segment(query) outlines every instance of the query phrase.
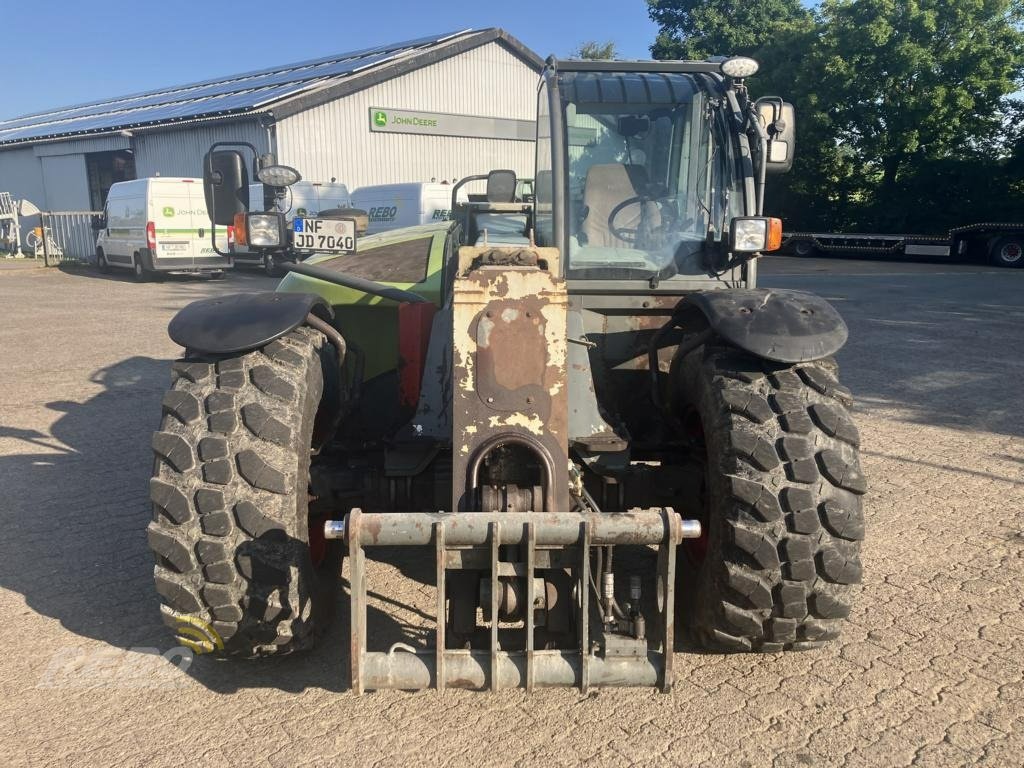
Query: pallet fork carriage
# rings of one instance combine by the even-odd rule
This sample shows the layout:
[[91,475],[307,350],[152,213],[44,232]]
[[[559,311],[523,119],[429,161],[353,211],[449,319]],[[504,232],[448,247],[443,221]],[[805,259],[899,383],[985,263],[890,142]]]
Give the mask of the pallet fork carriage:
[[[700,522],[682,519],[668,508],[615,514],[573,513],[400,513],[366,514],[354,509],[343,521],[327,521],[324,534],[329,539],[344,538],[350,560],[351,647],[352,687],[357,696],[366,690],[444,688],[488,689],[576,686],[585,694],[591,686],[656,686],[668,693],[673,683],[675,558],[673,549],[685,539],[700,536]],[[432,546],[436,553],[437,620],[434,651],[419,651],[398,643],[386,652],[367,651],[366,547],[380,546]],[[605,636],[589,637],[592,548],[623,545],[658,545],[657,591],[661,624],[656,642],[649,651],[641,644],[621,656]],[[487,563],[491,615],[489,652],[445,648],[445,590],[448,570],[479,569]],[[579,645],[575,650],[535,650],[536,614],[545,610],[545,581],[535,573],[572,564],[576,579]],[[503,577],[515,577],[525,581],[525,614],[518,651],[503,650],[500,638],[500,601],[507,592],[492,585]],[[520,554],[515,562],[502,557],[503,548],[516,547]]]

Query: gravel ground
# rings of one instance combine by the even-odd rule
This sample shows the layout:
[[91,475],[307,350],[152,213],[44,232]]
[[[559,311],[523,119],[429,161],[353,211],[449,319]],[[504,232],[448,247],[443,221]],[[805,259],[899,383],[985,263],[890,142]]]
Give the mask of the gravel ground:
[[[850,323],[851,340],[840,355],[844,382],[855,391],[869,485],[863,588],[842,640],[820,651],[767,656],[677,654],[677,688],[667,696],[651,690],[605,690],[582,697],[572,689],[491,694],[378,692],[356,699],[348,690],[347,621],[339,621],[319,649],[308,655],[256,663],[181,660],[159,618],[145,536],[151,434],[176,348],[163,332],[169,318],[186,302],[220,292],[269,288],[273,282],[244,272],[219,283],[187,278],[146,285],[92,272],[36,269],[0,270],[0,616],[0,751],[5,765],[299,765],[488,764],[704,764],[717,766],[1020,765],[1024,762],[1024,408],[1024,272],[976,267],[776,258],[764,265],[761,284],[809,289],[832,300]],[[432,604],[432,587],[409,580],[376,626],[416,624],[417,611]],[[405,574],[431,573],[432,563],[406,563]]]

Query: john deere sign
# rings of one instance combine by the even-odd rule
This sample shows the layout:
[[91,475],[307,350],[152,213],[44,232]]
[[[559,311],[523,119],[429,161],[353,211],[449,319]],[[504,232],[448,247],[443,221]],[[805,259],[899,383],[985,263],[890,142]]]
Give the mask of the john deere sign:
[[528,141],[534,140],[535,126],[533,121],[442,113],[410,111],[378,107],[370,107],[370,132],[386,132]]

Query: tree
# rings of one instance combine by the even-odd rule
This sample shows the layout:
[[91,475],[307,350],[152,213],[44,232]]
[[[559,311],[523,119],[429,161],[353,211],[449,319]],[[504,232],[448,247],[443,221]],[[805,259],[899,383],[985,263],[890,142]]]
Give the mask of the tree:
[[[795,0],[734,3],[721,0],[648,0],[650,15],[661,27],[651,52],[658,58],[703,58],[711,54],[748,55],[760,60],[762,70],[747,82],[753,96],[775,93],[794,103],[797,109],[797,155],[792,173],[770,179],[769,212],[783,215],[789,228],[826,230],[919,228],[937,232],[967,222],[968,211],[981,210],[994,189],[1011,196],[1008,203],[1019,207],[1024,185],[1012,174],[1024,165],[1024,112],[1007,97],[1020,90],[1024,63],[1023,0],[825,0],[812,12]],[[960,199],[965,203],[960,217],[947,201]]]
[[752,95],[779,95],[794,103],[797,109],[798,142],[794,169],[789,175],[771,178],[768,207],[771,214],[785,217],[787,227],[807,228],[825,222],[837,228],[844,208],[840,200],[859,194],[856,190],[831,188],[826,192],[820,183],[823,178],[849,184],[852,158],[836,151],[835,143],[828,138],[832,128],[826,115],[821,114],[814,105],[813,77],[808,72],[807,55],[815,46],[820,33],[814,14],[797,0],[752,0],[738,3],[721,0],[648,0],[649,15],[660,27],[656,41],[651,47],[652,54],[659,59],[703,59],[713,55],[744,55],[753,57],[762,65],[758,74],[746,81]]
[[715,55],[737,55],[756,56],[767,48],[777,48],[781,37],[788,38],[792,33],[806,30],[813,22],[813,14],[801,5],[800,0],[750,0],[746,2],[732,2],[728,0],[648,0],[649,15],[661,28],[651,51],[654,57],[660,59],[702,59]]
[[1024,64],[1024,36],[1021,31],[1020,3],[1009,0],[915,0],[907,3],[890,0],[825,0],[821,7],[821,35],[807,63],[818,98],[817,106],[832,126],[835,144],[849,148],[859,161],[862,173],[875,175],[874,204],[879,223],[899,227],[905,220],[899,183],[903,174],[915,166],[938,160],[988,156],[1004,129],[1003,99],[1017,89]]
[[617,55],[615,43],[612,41],[608,41],[601,43],[594,41],[586,41],[578,46],[570,55],[572,58],[592,60],[611,60],[615,59]]

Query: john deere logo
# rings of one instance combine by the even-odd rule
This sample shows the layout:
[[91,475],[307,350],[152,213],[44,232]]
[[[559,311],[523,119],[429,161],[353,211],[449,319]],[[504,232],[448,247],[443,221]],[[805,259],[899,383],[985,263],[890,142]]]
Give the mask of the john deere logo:
[[175,209],[171,206],[165,206],[163,209],[163,217],[173,217],[175,214]]
[[380,110],[376,110],[373,115],[373,119],[374,125],[381,127],[386,126],[388,121],[386,112]]
[[224,649],[224,643],[218,632],[207,622],[197,617],[185,615],[175,617],[177,640],[184,646],[190,649],[197,654],[203,654]]

